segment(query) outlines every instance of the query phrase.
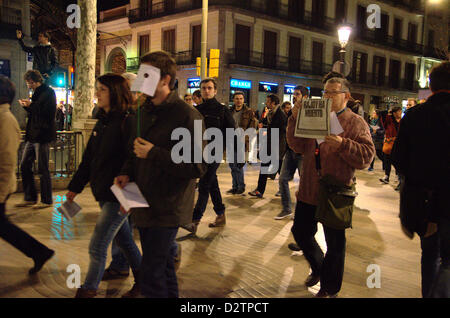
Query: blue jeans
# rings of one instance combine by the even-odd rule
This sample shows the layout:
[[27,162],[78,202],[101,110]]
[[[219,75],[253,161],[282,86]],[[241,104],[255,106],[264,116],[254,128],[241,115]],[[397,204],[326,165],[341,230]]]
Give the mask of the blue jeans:
[[[129,271],[129,264],[126,257],[125,256],[116,242],[116,239],[114,239],[111,246],[111,250],[112,260],[109,266],[109,268],[113,269],[117,271]],[[128,221],[131,232],[133,227],[132,222],[130,217],[128,217]]]
[[243,168],[245,164],[241,163],[235,163],[237,162],[233,163],[230,163],[229,165],[231,169],[232,181],[232,189],[235,190],[240,191],[245,190],[244,175],[244,170]]
[[102,278],[104,273],[107,255],[107,250],[114,238],[121,249],[127,258],[136,277],[137,272],[139,268],[142,259],[141,254],[132,237],[132,233],[126,216],[119,214],[120,208],[120,204],[116,202],[100,202],[101,212],[97,221],[89,247],[90,262],[84,285],[81,287],[85,289],[96,290]]
[[47,143],[43,144],[37,143],[26,142],[24,148],[20,165],[24,195],[24,201],[37,201],[37,193],[35,185],[33,170],[33,163],[37,157],[38,163],[38,173],[40,177],[40,181],[41,203],[52,204],[52,193],[51,178],[49,170],[49,151],[50,145]]
[[174,258],[173,256],[176,252],[176,244],[174,244],[178,228],[152,227],[154,228],[139,228],[141,244],[143,253],[142,260],[139,272],[139,281],[141,292],[145,297],[152,298],[178,298],[178,286],[174,263]]
[[421,258],[422,268],[422,294],[424,298],[428,297],[437,298],[450,298],[450,219],[445,217],[441,217],[438,222],[438,232],[429,237],[425,238],[421,237],[422,259]]
[[217,170],[220,165],[220,163],[207,164],[207,170],[205,174],[199,181],[198,189],[199,195],[193,213],[193,221],[199,221],[202,217],[206,208],[208,201],[210,195],[213,203],[214,209],[217,215],[223,215],[225,212],[225,205],[223,204],[219,186],[217,176]]
[[294,176],[296,170],[298,169],[300,174],[302,163],[302,155],[295,152],[288,148],[282,163],[281,172],[279,180],[279,187],[283,209],[283,211],[292,211],[291,206],[292,205],[289,187],[289,182]]

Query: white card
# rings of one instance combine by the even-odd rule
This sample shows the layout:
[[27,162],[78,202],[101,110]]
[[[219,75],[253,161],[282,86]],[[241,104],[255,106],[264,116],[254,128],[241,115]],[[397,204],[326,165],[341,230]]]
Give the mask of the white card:
[[114,184],[110,189],[116,197],[122,206],[127,212],[134,208],[141,208],[150,207],[146,200],[143,196],[136,183],[132,182],[126,185],[123,189]]
[[336,135],[338,135],[344,132],[344,131],[341,125],[335,112],[331,112],[330,115],[330,133]]
[[141,64],[138,72],[137,77],[134,81],[131,87],[131,91],[136,92],[140,92],[152,97],[154,96],[157,85],[160,80],[161,75],[160,74],[160,69],[150,65],[146,64]]

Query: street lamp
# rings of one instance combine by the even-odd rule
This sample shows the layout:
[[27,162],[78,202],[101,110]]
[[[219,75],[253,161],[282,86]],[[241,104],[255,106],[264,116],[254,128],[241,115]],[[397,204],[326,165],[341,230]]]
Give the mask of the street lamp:
[[338,26],[338,34],[339,42],[341,46],[340,55],[340,67],[341,73],[345,76],[344,72],[345,58],[345,52],[346,54],[345,48],[348,43],[350,35],[352,31],[352,30],[351,26],[345,24]]

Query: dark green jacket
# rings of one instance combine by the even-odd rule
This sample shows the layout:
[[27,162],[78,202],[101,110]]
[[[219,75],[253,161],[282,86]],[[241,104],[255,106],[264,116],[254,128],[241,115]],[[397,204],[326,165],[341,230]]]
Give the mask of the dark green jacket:
[[[132,124],[129,152],[130,156],[121,171],[121,175],[128,175],[131,181],[135,181],[149,204],[149,208],[132,209],[131,214],[132,219],[138,227],[177,227],[191,222],[194,204],[195,184],[195,179],[199,178],[207,171],[203,160],[199,163],[194,163],[194,120],[200,120],[202,125],[201,135],[203,135],[203,118],[201,114],[178,97],[173,91],[162,105],[154,106],[148,98],[141,109],[141,137],[155,145],[150,151],[146,159],[138,159],[133,152],[133,143],[137,134],[137,115]],[[171,139],[172,132],[177,128],[186,128],[192,137],[190,142],[191,146],[191,163],[174,163],[171,156],[171,150],[180,141]],[[202,141],[197,146],[199,151],[203,154],[203,149],[206,143]]]

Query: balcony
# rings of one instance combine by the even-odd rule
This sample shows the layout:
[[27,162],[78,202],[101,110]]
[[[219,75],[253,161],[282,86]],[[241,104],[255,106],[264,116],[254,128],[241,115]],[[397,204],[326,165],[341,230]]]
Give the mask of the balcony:
[[234,64],[270,69],[274,70],[321,76],[332,70],[332,65],[323,63],[319,63],[311,61],[307,61],[299,59],[292,59],[288,57],[273,55],[268,55],[261,52],[257,52],[235,49],[230,49],[227,55],[229,65]]
[[392,6],[401,8],[413,13],[417,13],[422,14],[425,12],[425,8],[423,2],[420,0],[379,0]]
[[362,73],[355,77],[355,74],[351,74],[348,78],[350,80],[353,87],[375,88],[388,89],[396,89],[400,90],[417,92],[419,86],[418,81],[404,79],[400,79],[390,78],[387,76],[382,78],[372,73]]
[[[256,13],[279,19],[285,22],[293,22],[304,27],[315,28],[328,31],[330,33],[336,33],[336,20],[328,17],[312,16],[312,12],[306,11],[304,16],[299,16],[291,12],[288,5],[281,3],[274,8],[270,7],[266,2],[257,2],[237,0],[209,0],[209,6],[228,6],[239,9],[251,11],[252,16]],[[159,3],[155,4],[148,8],[138,8],[129,11],[129,22],[130,24],[183,12],[196,9],[201,9],[201,1],[193,1],[185,3],[176,3],[175,5],[173,0],[166,0]]]
[[424,49],[423,45],[411,42],[401,39],[397,39],[391,36],[385,35],[387,34],[382,34],[378,31],[374,30],[365,29],[363,30],[358,30],[356,34],[356,39],[371,45],[376,44],[399,50],[400,50],[419,55],[422,55]]
[[[189,50],[191,51],[182,51],[170,54],[172,55],[172,56],[175,60],[178,66],[179,65],[187,65],[196,64],[196,58],[201,56],[199,51],[195,51]],[[126,64],[127,69],[127,73],[128,72],[136,73],[138,71],[140,63],[140,58],[138,57],[134,57],[132,58],[127,58]]]

